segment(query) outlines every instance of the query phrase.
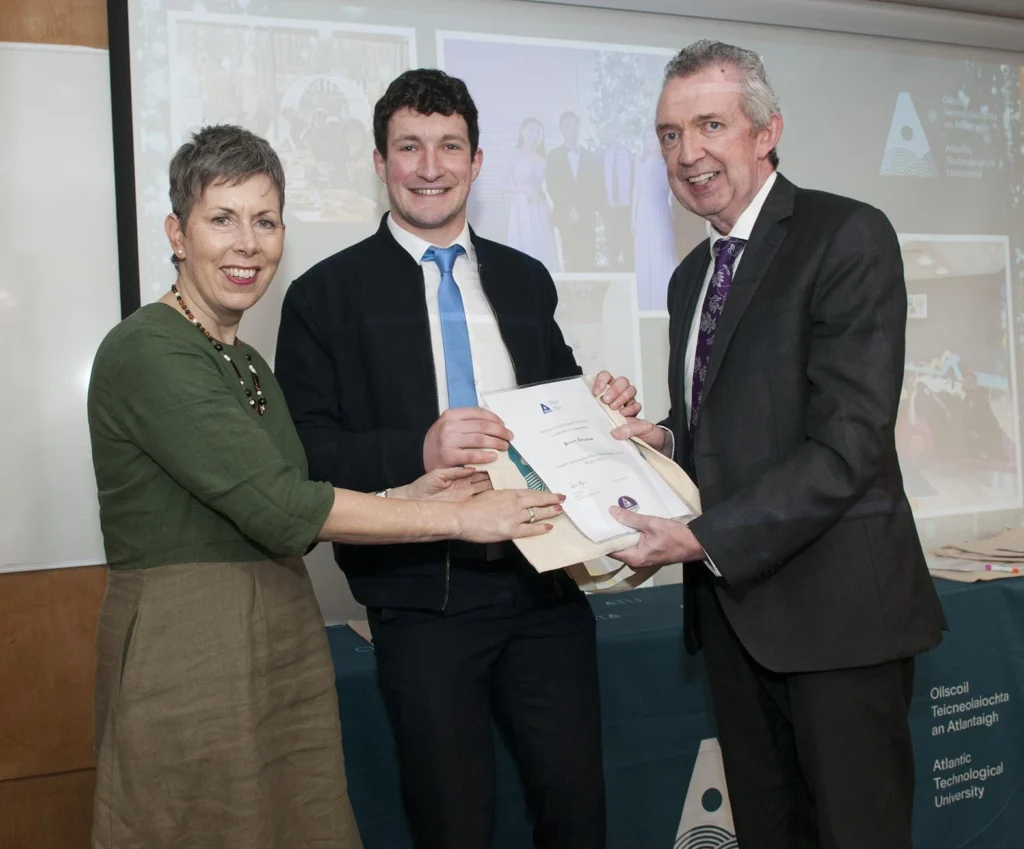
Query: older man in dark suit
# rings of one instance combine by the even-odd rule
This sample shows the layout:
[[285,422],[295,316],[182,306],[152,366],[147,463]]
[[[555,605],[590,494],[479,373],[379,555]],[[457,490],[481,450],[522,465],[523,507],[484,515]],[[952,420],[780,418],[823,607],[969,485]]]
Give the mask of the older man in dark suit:
[[686,636],[691,649],[703,644],[739,844],[753,848],[910,849],[914,774],[908,719],[915,655],[938,645],[945,621],[926,567],[901,477],[893,435],[904,365],[906,291],[897,236],[883,212],[848,198],[798,188],[776,172],[783,122],[759,57],[750,51],[705,40],[682,50],[669,64],[655,120],[673,191],[681,205],[710,222],[713,234],[682,261],[669,286],[671,413],[661,427],[640,420],[623,426],[621,436],[640,435],[684,465],[701,489],[703,514],[688,525],[617,511],[617,519],[643,531],[638,545],[617,555],[634,567],[684,561]]

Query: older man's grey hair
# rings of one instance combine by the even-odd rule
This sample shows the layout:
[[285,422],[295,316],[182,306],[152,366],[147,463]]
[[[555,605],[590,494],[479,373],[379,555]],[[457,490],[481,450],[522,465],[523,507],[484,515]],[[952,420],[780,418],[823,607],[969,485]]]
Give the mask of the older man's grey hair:
[[[283,168],[277,154],[266,140],[239,126],[224,124],[203,127],[178,149],[171,161],[169,173],[171,207],[184,232],[193,208],[211,185],[237,185],[254,176],[266,176],[277,191],[282,213],[285,199],[285,178]],[[180,260],[172,255],[172,263],[177,267]]]
[[[684,48],[670,60],[665,70],[665,83],[672,79],[689,77],[708,68],[727,63],[737,68],[742,75],[741,107],[756,133],[769,126],[772,114],[780,113],[778,100],[770,84],[761,57],[753,51],[716,41],[703,39]],[[773,167],[778,167],[779,159],[774,148],[768,156]]]

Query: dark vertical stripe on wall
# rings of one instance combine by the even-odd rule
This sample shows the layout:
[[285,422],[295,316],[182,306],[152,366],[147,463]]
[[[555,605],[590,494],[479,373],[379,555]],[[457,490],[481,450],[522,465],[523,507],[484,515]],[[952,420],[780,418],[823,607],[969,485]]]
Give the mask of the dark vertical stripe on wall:
[[114,161],[116,212],[121,308],[123,319],[139,308],[141,301],[139,270],[132,113],[128,0],[107,0],[107,10]]

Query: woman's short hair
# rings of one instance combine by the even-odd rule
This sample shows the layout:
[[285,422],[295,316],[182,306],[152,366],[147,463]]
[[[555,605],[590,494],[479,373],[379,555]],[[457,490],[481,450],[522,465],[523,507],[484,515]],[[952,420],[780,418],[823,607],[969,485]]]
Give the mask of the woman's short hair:
[[[182,229],[186,229],[189,216],[209,186],[216,184],[236,185],[254,176],[265,175],[277,191],[282,212],[285,198],[285,176],[279,157],[266,140],[239,126],[224,124],[203,127],[178,149],[170,163],[169,174],[171,208]],[[176,266],[180,260],[172,256],[172,261]]]

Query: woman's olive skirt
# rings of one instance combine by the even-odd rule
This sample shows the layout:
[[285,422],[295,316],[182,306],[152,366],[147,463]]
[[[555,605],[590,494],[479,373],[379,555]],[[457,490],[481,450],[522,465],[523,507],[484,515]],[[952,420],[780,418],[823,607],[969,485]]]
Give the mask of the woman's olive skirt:
[[95,717],[97,772],[93,837],[93,849],[352,849],[361,845],[347,792],[333,670],[321,615],[302,559],[289,558],[275,561],[170,565],[151,569],[110,572],[98,630]]

